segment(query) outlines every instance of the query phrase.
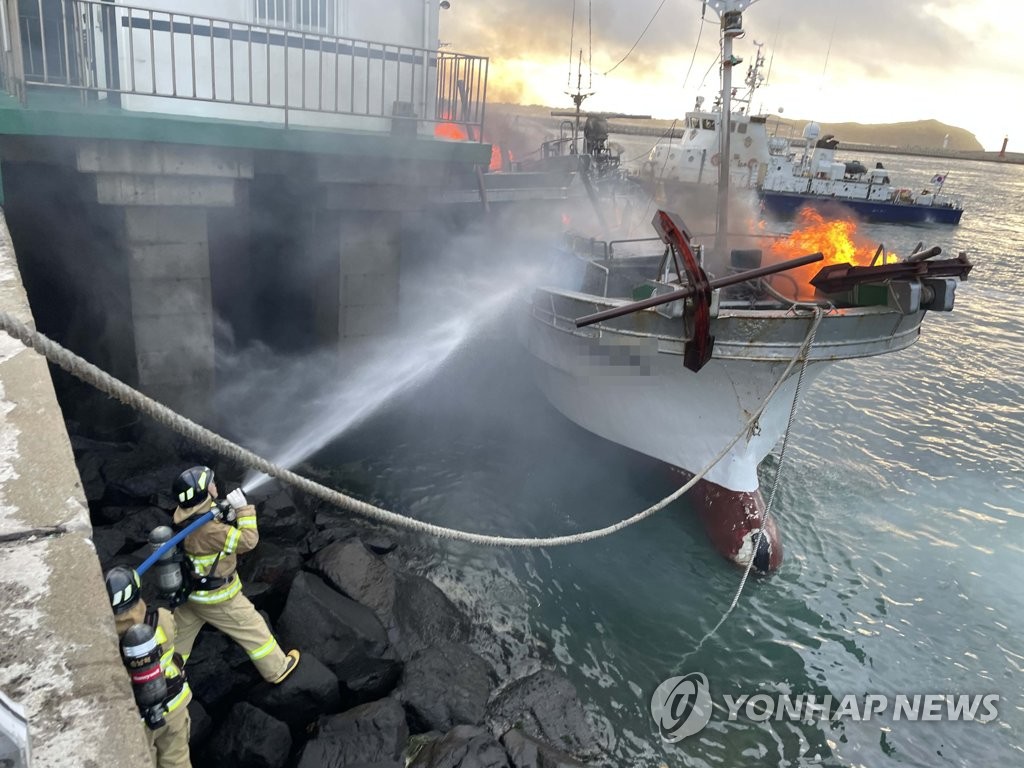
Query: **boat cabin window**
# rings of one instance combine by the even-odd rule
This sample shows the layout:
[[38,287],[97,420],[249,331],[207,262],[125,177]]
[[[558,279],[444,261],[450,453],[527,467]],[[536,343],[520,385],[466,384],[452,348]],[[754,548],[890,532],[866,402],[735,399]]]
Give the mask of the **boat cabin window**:
[[715,123],[714,119],[704,118],[702,121],[702,128],[708,130],[715,130]]
[[747,131],[747,123],[737,123],[737,132],[744,135]]
[[700,122],[699,118],[695,117],[690,117],[687,121],[688,127],[693,128],[700,128]]

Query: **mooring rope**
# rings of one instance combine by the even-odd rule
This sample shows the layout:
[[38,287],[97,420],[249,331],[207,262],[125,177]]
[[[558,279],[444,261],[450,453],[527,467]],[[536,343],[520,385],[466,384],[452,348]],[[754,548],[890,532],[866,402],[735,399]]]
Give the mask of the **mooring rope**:
[[820,308],[816,313],[807,336],[773,387],[736,436],[702,470],[676,491],[650,507],[630,517],[608,526],[578,533],[542,538],[507,537],[469,532],[428,523],[378,507],[346,495],[277,465],[175,412],[124,383],[5,312],[0,312],[0,328],[75,377],[153,419],[185,437],[247,467],[262,472],[327,503],[381,523],[418,533],[476,544],[517,548],[535,548],[576,544],[603,538],[643,521],[676,500],[706,475],[754,425],[801,358],[806,368],[807,354],[822,317]]
[[[791,431],[794,423],[808,363],[808,358],[804,356],[799,372],[786,428],[784,434],[777,467],[768,498],[759,520],[759,527],[756,537],[752,538],[751,555],[747,563],[734,596],[730,604],[714,627],[707,631],[695,647],[680,659],[680,663],[700,651],[704,644],[718,632],[738,604],[750,574],[761,538],[765,533],[765,526],[773,506],[780,482]],[[814,320],[809,331],[805,344],[808,349],[812,346],[824,311],[822,306],[815,304],[811,306],[814,313]]]

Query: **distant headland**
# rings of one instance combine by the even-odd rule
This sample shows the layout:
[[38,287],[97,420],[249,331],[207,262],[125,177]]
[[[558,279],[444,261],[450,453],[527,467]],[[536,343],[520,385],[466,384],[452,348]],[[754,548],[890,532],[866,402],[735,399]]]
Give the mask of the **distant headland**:
[[[882,154],[895,154],[1024,164],[1024,152],[1007,152],[1002,157],[998,151],[986,151],[972,132],[936,120],[915,121],[877,124],[819,122],[822,135],[832,134],[839,139],[841,149]],[[532,132],[540,130],[557,131],[560,122],[566,118],[551,115],[552,111],[566,112],[565,107],[496,103],[487,105],[489,123],[503,133],[509,129]],[[609,116],[611,133],[640,136],[664,136],[681,137],[683,132],[678,120],[652,119],[632,119]],[[770,115],[767,122],[769,134],[798,139],[805,125],[811,121]],[[535,147],[545,138],[536,136]]]

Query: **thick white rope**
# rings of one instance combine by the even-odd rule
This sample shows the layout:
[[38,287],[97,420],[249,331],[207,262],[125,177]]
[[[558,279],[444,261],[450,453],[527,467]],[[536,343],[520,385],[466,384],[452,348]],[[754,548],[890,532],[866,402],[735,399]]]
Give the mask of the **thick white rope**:
[[[752,540],[751,555],[746,565],[737,589],[730,604],[714,627],[707,631],[695,647],[680,659],[680,663],[700,651],[706,642],[716,634],[737,606],[750,574],[761,538],[765,533],[765,526],[773,506],[779,486],[790,436],[802,391],[808,359],[805,354],[799,371],[786,429],[784,434],[775,475],[767,502],[761,514],[757,534]],[[809,350],[812,345],[819,325],[824,313],[823,307],[819,305],[811,305],[814,312],[814,319],[804,346]]]
[[186,437],[240,464],[275,478],[327,503],[381,523],[419,533],[476,544],[517,548],[535,548],[576,544],[603,538],[645,520],[680,497],[706,475],[754,425],[797,363],[806,356],[821,319],[820,310],[813,320],[807,336],[771,390],[740,431],[701,471],[679,489],[647,509],[612,525],[584,532],[544,538],[522,538],[481,534],[435,525],[383,509],[333,490],[267,460],[177,413],[117,379],[5,312],[0,312],[0,327],[10,335],[41,354],[49,361],[77,378]]

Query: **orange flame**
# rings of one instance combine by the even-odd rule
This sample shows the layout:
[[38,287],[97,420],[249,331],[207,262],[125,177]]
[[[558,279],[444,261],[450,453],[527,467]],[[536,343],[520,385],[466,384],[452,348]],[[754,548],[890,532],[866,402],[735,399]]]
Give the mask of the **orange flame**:
[[503,167],[503,156],[501,148],[497,143],[492,144],[491,157],[488,171],[492,172],[501,171]]
[[434,131],[435,137],[440,138],[465,141],[469,139],[468,133],[463,125],[457,123],[447,122],[436,124]]
[[[851,218],[837,218],[826,220],[822,214],[813,208],[805,207],[798,213],[798,227],[786,237],[771,244],[765,255],[765,263],[774,263],[821,251],[824,257],[823,261],[786,271],[769,279],[775,289],[797,300],[813,299],[815,288],[808,283],[822,268],[830,264],[847,263],[863,266],[870,265],[878,246],[857,232],[857,223]],[[895,254],[888,255],[895,258]]]

